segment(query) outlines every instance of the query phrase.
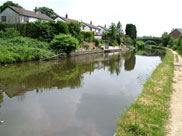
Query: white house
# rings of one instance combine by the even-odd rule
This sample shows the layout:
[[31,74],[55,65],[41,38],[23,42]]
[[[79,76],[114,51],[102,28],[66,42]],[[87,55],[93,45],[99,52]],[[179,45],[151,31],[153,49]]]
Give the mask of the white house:
[[95,33],[96,34],[100,32],[100,29],[92,24],[92,20],[90,23],[90,24],[83,22],[82,23],[81,31],[94,31]]
[[22,8],[18,8],[13,6],[7,6],[0,14],[0,22],[5,23],[21,23],[30,22],[34,22],[38,20],[53,21],[53,19],[44,14],[41,14],[41,13],[37,11],[35,12],[26,10]]
[[58,21],[62,21],[68,23],[72,21],[78,21],[73,19],[68,18],[68,14],[67,13],[65,17],[59,16],[53,20],[56,22]]
[[96,26],[100,29],[99,34],[102,35],[103,35],[104,32],[108,30],[108,27],[107,29],[106,24],[104,27],[99,25],[100,26]]

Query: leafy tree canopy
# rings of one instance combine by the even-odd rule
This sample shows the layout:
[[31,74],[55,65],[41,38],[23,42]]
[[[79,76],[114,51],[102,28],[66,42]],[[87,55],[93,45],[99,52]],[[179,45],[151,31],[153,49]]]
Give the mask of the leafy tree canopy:
[[[43,14],[45,14],[51,18],[55,19],[58,15],[59,14],[55,13],[53,9],[46,7],[39,7],[39,11]],[[34,10],[35,10],[35,9],[34,8]]]
[[125,33],[126,31],[126,35],[128,35],[132,40],[136,39],[137,35],[137,33],[136,26],[132,24],[127,24],[126,26]]
[[11,1],[8,1],[4,3],[0,6],[0,11],[1,11],[8,6],[12,6],[20,8],[23,8],[17,3],[15,3]]

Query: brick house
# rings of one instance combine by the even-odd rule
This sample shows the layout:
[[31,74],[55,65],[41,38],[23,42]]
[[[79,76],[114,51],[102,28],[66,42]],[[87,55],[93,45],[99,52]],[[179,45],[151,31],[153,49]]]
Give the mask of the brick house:
[[175,28],[177,29],[173,29],[170,34],[173,38],[178,39],[179,37],[182,33],[182,29],[180,28]]

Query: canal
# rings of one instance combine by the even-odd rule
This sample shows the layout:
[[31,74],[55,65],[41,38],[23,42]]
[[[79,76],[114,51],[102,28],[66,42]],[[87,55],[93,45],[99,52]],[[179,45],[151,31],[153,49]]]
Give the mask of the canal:
[[144,83],[154,70],[162,61],[162,57],[160,53],[156,51],[139,51],[138,54],[134,51],[127,52],[122,52],[102,54],[79,56],[70,58],[63,60],[58,60],[43,62],[29,62],[9,65],[0,67],[0,120],[4,120],[4,123],[0,124],[0,136],[111,136],[115,133],[117,120],[135,100],[141,92]]

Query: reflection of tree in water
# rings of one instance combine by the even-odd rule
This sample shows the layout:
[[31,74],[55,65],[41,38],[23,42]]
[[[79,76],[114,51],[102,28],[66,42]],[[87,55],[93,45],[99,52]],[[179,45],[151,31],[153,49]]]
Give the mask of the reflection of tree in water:
[[110,57],[110,59],[103,61],[104,67],[108,67],[108,69],[112,75],[113,74],[116,73],[118,76],[120,74],[122,66],[122,58],[121,54],[113,54],[112,56],[108,56],[108,55],[107,53],[106,57]]
[[[83,76],[83,74],[88,72],[90,73],[94,71],[94,69],[100,69],[107,66],[112,75],[115,71],[118,76],[121,70],[122,63],[120,54],[116,54],[108,56],[104,56],[101,54],[99,55],[91,55],[79,57],[74,57],[59,61],[39,62],[34,62],[17,64],[9,65],[6,67],[0,67],[0,82],[2,86],[0,89],[1,89],[10,97],[21,95],[28,91],[36,90],[38,92],[44,91],[44,88],[47,88],[47,90],[51,88],[56,87],[59,89],[66,88],[66,87],[73,88],[77,88],[82,86]],[[94,61],[98,58],[104,58],[99,61]]]
[[136,59],[134,51],[129,51],[131,52],[127,52],[124,56],[125,56],[125,64],[124,62],[125,69],[126,71],[130,71],[134,69],[135,67]]

